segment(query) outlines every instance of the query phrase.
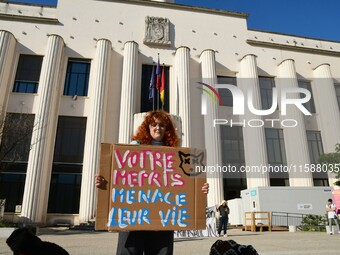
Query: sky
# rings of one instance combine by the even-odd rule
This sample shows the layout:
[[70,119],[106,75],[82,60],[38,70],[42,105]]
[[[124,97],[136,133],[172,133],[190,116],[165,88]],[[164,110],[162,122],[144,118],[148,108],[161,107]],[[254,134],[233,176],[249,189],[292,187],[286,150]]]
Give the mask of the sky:
[[[241,12],[249,15],[247,23],[249,29],[261,30],[288,34],[300,36],[316,38],[335,41],[340,41],[340,33],[339,29],[340,21],[339,16],[340,4],[340,0],[329,0],[325,1],[315,0],[230,0],[175,0],[176,3],[180,4],[210,8]],[[51,5],[56,5],[58,0],[7,0],[13,2],[20,2],[40,4]]]

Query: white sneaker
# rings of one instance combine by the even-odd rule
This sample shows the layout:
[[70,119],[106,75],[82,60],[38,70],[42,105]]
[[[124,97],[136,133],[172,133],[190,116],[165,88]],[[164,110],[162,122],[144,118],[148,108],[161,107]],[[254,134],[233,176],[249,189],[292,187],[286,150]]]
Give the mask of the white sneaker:
[[224,234],[224,237],[228,237],[228,235],[226,234]]

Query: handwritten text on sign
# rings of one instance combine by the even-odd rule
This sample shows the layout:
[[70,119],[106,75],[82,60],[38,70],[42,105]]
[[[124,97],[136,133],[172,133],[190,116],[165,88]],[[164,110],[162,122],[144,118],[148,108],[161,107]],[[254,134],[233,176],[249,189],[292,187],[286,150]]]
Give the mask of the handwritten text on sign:
[[111,229],[178,229],[191,227],[196,208],[195,203],[195,178],[185,175],[181,166],[181,159],[179,153],[172,148],[153,146],[128,146],[126,145],[121,148],[113,150],[110,188],[110,211],[107,226]]

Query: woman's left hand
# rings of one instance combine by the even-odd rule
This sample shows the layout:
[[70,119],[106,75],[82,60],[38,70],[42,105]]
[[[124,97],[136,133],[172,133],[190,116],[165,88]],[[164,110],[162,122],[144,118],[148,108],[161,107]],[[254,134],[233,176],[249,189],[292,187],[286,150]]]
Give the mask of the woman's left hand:
[[208,194],[209,190],[209,183],[204,183],[202,187],[202,191],[204,194]]

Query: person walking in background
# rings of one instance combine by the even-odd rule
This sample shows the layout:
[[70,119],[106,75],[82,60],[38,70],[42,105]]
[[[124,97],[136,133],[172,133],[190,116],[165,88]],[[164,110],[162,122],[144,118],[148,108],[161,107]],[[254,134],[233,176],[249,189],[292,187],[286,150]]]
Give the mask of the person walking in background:
[[229,217],[228,216],[230,212],[230,210],[227,204],[227,202],[228,201],[224,200],[217,206],[217,211],[218,211],[220,216],[219,219],[218,235],[221,236],[222,227],[223,225],[224,233],[224,237],[227,237],[227,226]]
[[[174,231],[119,231],[119,236],[116,255],[172,255],[173,251]],[[138,145],[152,145],[176,147],[179,146],[179,139],[176,133],[176,130],[172,122],[169,114],[161,110],[155,110],[147,113],[143,122],[139,127],[136,134],[132,138],[131,144]],[[98,188],[107,181],[101,176],[95,176],[95,184]],[[202,187],[202,194],[205,195],[209,192],[209,186],[206,182]]]
[[328,216],[329,226],[329,234],[331,235],[333,234],[332,229],[332,220],[334,220],[337,227],[337,230],[340,234],[340,231],[338,221],[338,217],[336,213],[337,208],[336,207],[333,203],[332,199],[328,199],[328,202],[326,206],[326,211]]

